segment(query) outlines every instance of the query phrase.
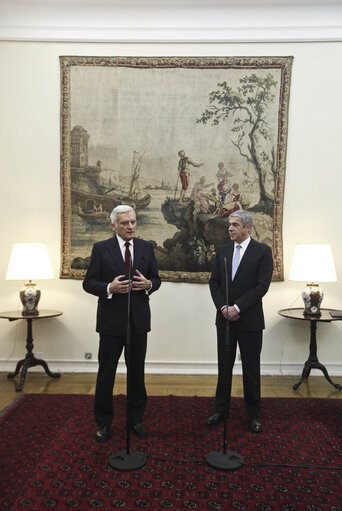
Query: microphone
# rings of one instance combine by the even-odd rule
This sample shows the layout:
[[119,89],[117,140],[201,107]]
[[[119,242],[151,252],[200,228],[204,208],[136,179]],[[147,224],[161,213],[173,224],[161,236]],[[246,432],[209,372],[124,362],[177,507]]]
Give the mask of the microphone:
[[130,342],[130,308],[131,296],[132,276],[132,259],[130,258],[129,268],[128,273],[128,283],[129,281],[128,288],[128,301],[127,305],[128,327],[128,333],[129,331],[128,339]]
[[128,268],[128,277],[129,285],[127,301],[127,316],[126,349],[126,365],[127,369],[126,386],[126,448],[112,455],[109,460],[109,464],[113,469],[128,471],[139,469],[145,465],[147,461],[147,457],[143,454],[139,452],[131,451],[130,444],[130,430],[131,424],[129,410],[130,410],[131,394],[131,327],[130,323],[131,321],[131,313],[130,309],[131,295],[132,271],[132,259],[130,256]]
[[228,295],[228,276],[227,265],[227,261],[226,257],[224,257],[225,275],[225,288],[226,294],[227,312],[226,327],[228,330],[228,334],[226,337],[227,340],[228,338],[228,344],[229,342],[229,327],[228,308],[229,304]]
[[[227,401],[230,397],[226,394],[225,398],[223,428],[223,444],[221,450],[212,451],[204,457],[208,464],[210,466],[217,469],[228,470],[235,470],[243,465],[244,461],[243,457],[238,453],[233,451],[227,450]],[[226,298],[227,306],[227,314],[225,335],[224,356],[224,381],[227,382],[228,374],[229,337],[230,333],[229,330],[228,307],[229,300],[228,299],[228,279],[227,262],[226,257],[224,257]]]

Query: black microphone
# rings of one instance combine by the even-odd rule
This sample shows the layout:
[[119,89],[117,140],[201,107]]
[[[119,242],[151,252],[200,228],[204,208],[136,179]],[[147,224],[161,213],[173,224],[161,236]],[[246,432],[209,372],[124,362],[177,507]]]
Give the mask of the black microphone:
[[[227,433],[228,399],[231,397],[227,395],[225,397],[223,419],[223,445],[221,450],[211,451],[209,454],[205,455],[205,459],[210,466],[217,469],[228,470],[235,470],[243,465],[244,461],[243,457],[236,452],[227,450]],[[230,332],[229,331],[228,306],[229,301],[228,298],[228,280],[227,261],[225,256],[224,258],[225,274],[225,287],[226,294],[227,312],[225,336],[224,357],[224,374],[223,378],[226,383],[226,389],[228,388],[227,383],[228,375],[229,337]]]
[[126,448],[110,456],[109,464],[112,468],[127,471],[135,470],[144,466],[147,461],[147,457],[143,454],[139,452],[131,451],[130,446],[130,429],[131,425],[130,416],[131,388],[130,384],[131,380],[131,312],[130,308],[131,302],[132,267],[132,259],[130,256],[130,261],[128,273],[128,277],[129,285],[127,303],[127,321],[126,344],[125,348],[126,350],[126,365],[127,369],[126,386]]
[[[225,284],[227,311],[226,327],[228,330],[229,333],[229,324],[228,311],[229,302],[228,297],[228,276],[227,265],[227,261],[226,257],[224,257],[225,275]],[[228,334],[226,338],[227,339],[229,344],[229,334]]]

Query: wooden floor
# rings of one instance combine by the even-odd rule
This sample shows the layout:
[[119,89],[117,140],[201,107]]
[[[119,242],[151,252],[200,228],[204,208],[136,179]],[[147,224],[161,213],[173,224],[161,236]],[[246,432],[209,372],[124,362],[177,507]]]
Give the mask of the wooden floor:
[[[63,373],[59,379],[52,379],[43,372],[28,371],[22,392],[16,392],[16,386],[19,382],[19,375],[14,379],[7,379],[7,373],[0,372],[0,410],[8,406],[22,393],[94,394],[96,377],[96,373]],[[292,387],[300,378],[296,376],[262,376],[262,397],[285,397],[294,398],[298,397],[331,398],[342,399],[342,392],[336,389],[322,376],[310,376],[295,392]],[[214,396],[216,384],[216,376],[188,375],[154,375],[146,375],[146,386],[148,395],[171,395],[189,396],[193,395],[202,396]],[[126,377],[122,374],[117,374],[114,390],[115,394],[126,393]],[[243,397],[242,380],[241,376],[233,376],[232,396]],[[332,377],[333,382],[342,385],[342,377]]]

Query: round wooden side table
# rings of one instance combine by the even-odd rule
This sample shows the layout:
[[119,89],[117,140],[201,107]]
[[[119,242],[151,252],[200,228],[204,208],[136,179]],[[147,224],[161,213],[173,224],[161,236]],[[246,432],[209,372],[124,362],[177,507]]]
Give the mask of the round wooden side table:
[[330,322],[340,320],[342,320],[342,311],[333,309],[321,309],[321,316],[316,316],[304,315],[304,308],[290,308],[277,311],[283,317],[292,319],[308,321],[310,322],[310,340],[309,357],[305,363],[301,377],[299,381],[292,387],[296,391],[303,381],[309,377],[312,368],[321,370],[329,383],[339,390],[342,390],[342,385],[337,384],[332,381],[325,366],[319,362],[317,355],[317,340],[316,338],[317,322]]
[[51,318],[59,316],[63,314],[61,311],[55,310],[40,310],[38,315],[24,315],[19,311],[14,311],[0,312],[0,318],[8,319],[9,321],[13,321],[21,319],[25,319],[27,323],[26,353],[25,358],[18,361],[14,372],[10,373],[6,376],[10,379],[14,378],[19,372],[21,369],[20,381],[16,388],[16,391],[21,391],[23,387],[26,376],[27,370],[31,367],[39,365],[43,367],[46,373],[53,378],[59,378],[61,373],[55,373],[51,372],[45,360],[35,358],[33,351],[34,346],[32,332],[32,321],[47,318]]

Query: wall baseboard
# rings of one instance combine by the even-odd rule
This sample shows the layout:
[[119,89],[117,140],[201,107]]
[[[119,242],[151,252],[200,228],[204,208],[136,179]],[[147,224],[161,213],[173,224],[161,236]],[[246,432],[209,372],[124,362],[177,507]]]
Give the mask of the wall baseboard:
[[[176,374],[209,375],[217,375],[217,366],[216,362],[208,362],[204,363],[198,362],[160,361],[146,361],[145,366],[145,374]],[[98,366],[97,360],[76,360],[72,361],[62,360],[46,360],[51,371],[65,373],[96,373]],[[261,364],[261,375],[286,376],[301,375],[304,363],[269,363],[265,362]],[[0,360],[0,372],[12,372],[16,366],[17,360]],[[342,376],[342,364],[329,364],[325,364],[330,376]],[[242,374],[241,362],[236,362],[234,369],[234,374]],[[120,361],[118,367],[118,373],[123,373],[126,371],[124,362]],[[310,375],[322,375],[322,371],[313,369]],[[30,371],[42,371],[43,369],[39,366],[28,369]]]

